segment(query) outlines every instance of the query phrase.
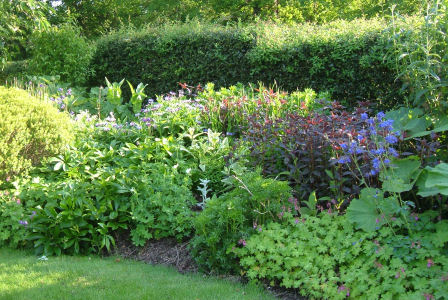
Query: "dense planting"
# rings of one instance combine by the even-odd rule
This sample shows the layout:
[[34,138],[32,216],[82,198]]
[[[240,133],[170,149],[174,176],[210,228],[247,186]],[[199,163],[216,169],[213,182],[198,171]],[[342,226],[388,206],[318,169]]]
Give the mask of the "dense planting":
[[[89,68],[85,41],[74,27],[64,25],[34,34],[35,55],[27,62],[9,65],[8,74],[22,72],[49,73],[54,76],[27,77],[27,83],[11,82],[28,90],[0,88],[0,246],[32,248],[40,255],[110,253],[118,246],[151,248],[151,243],[178,242],[180,249],[187,249],[199,270],[212,273],[240,274],[253,281],[289,289],[313,299],[373,298],[445,299],[447,293],[448,267],[447,201],[448,189],[446,26],[446,6],[439,0],[429,0],[425,16],[403,17],[393,10],[389,25],[378,19],[335,22],[318,26],[309,24],[292,27],[271,23],[225,27],[196,22],[120,31],[101,39]],[[78,41],[72,52],[56,51],[45,40],[54,35],[53,44],[65,44],[69,36]],[[59,82],[60,77],[80,84],[89,75],[91,89]],[[260,17],[269,5],[259,6],[242,5],[254,8]],[[54,65],[43,58],[54,53]],[[277,15],[284,12],[278,0]]]
[[241,28],[226,28],[217,26],[194,24],[158,27],[139,32],[119,32],[106,37],[99,41],[92,63],[95,74],[90,83],[94,85],[102,84],[104,77],[117,81],[125,78],[133,82],[143,82],[148,84],[149,95],[159,94],[176,89],[178,82],[200,83],[213,82],[217,87],[228,86],[240,82],[245,83],[262,81],[266,84],[271,84],[275,81],[283,90],[293,91],[299,89],[312,88],[318,91],[329,91],[335,99],[347,101],[352,104],[363,99],[381,101],[381,105],[392,106],[403,100],[399,81],[395,81],[394,61],[384,60],[388,46],[388,35],[383,32],[386,27],[385,22],[374,20],[367,21],[357,20],[352,22],[339,22],[320,27],[305,25],[294,27],[277,26],[272,24],[257,27]]

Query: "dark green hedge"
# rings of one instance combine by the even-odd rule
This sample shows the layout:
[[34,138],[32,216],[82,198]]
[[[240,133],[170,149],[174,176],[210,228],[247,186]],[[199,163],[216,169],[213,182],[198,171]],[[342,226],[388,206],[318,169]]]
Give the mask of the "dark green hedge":
[[392,106],[403,100],[400,90],[401,84],[395,80],[396,74],[391,60],[384,60],[387,50],[387,38],[384,32],[385,26],[380,20],[357,20],[350,22],[341,22],[320,26],[303,25],[294,27],[279,26],[272,24],[242,28],[228,28],[210,25],[189,24],[152,28],[137,32],[119,32],[103,38],[98,42],[92,65],[95,72],[89,83],[95,85],[104,84],[104,78],[115,81],[125,78],[134,84],[141,82],[149,84],[147,91],[149,95],[159,94],[178,89],[178,82],[184,82],[195,85],[213,81],[217,87],[230,85],[240,82],[245,83],[262,81],[269,86],[275,82],[279,87],[289,91],[311,87],[318,91],[330,90],[334,99],[350,104],[360,100],[373,100],[380,101],[386,106]]

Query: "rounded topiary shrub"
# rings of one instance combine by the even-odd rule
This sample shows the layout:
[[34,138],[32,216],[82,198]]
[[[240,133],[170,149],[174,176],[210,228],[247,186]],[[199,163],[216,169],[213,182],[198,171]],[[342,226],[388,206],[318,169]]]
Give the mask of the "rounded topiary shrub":
[[0,87],[0,185],[7,179],[28,171],[32,165],[37,165],[45,157],[55,154],[72,140],[73,136],[72,124],[68,115],[60,112],[50,103],[45,102],[31,96],[27,92],[23,90],[12,88]]

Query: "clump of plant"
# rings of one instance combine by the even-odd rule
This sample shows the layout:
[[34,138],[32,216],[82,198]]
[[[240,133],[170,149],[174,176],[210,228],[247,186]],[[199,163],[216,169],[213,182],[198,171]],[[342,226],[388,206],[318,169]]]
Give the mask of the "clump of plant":
[[351,113],[347,112],[337,102],[306,115],[300,113],[290,112],[284,117],[271,120],[257,115],[251,115],[248,120],[250,124],[243,134],[242,145],[250,150],[249,159],[252,164],[262,166],[264,175],[273,176],[286,173],[287,177],[294,187],[300,198],[304,198],[314,191],[318,191],[318,197],[329,196],[341,199],[343,194],[355,194],[359,192],[359,182],[348,168],[343,168],[333,162],[341,149],[339,145],[350,141],[362,128],[361,114],[365,113],[366,108],[360,108]]
[[54,26],[45,31],[37,31],[33,33],[30,39],[30,48],[32,56],[29,62],[30,72],[35,75],[59,75],[62,81],[69,82],[79,85],[83,85],[92,72],[89,65],[94,49],[90,43],[85,38],[81,36],[80,29],[73,25],[65,24],[59,27]]
[[61,113],[49,103],[42,101],[29,95],[26,91],[13,88],[0,87],[0,184],[12,180],[14,176],[28,172],[32,166],[38,165],[43,158],[56,154],[73,140],[73,125],[68,115]]
[[247,86],[240,84],[226,88],[222,88],[216,91],[213,84],[210,83],[206,85],[204,90],[199,92],[197,97],[205,107],[206,113],[203,117],[205,121],[213,130],[222,132],[228,135],[235,136],[240,136],[241,132],[249,127],[248,118],[250,115],[257,114],[260,118],[272,120],[284,117],[291,112],[295,112],[301,115],[306,115],[315,108],[319,106],[319,100],[328,99],[328,93],[317,93],[311,89],[289,93],[268,88],[261,84],[256,88],[251,85]]
[[245,174],[233,175],[227,179],[233,189],[219,197],[214,197],[208,200],[203,211],[194,219],[195,234],[191,242],[191,249],[193,257],[202,269],[217,272],[233,272],[239,269],[235,254],[232,249],[246,243],[246,239],[257,230],[262,230],[265,223],[278,218],[289,204],[288,200],[291,196],[291,191],[287,182],[263,178],[259,172],[246,172]]
[[[0,246],[4,245],[9,246],[14,248],[28,244],[26,240],[27,234],[26,226],[29,224],[29,219],[26,215],[26,210],[22,203],[21,199],[20,199],[7,191],[0,191]],[[30,214],[31,218],[35,215],[34,214]]]
[[369,233],[355,230],[346,217],[331,213],[322,213],[316,216],[304,215],[297,217],[288,216],[283,223],[270,223],[260,232],[251,236],[245,244],[234,249],[247,276],[252,279],[266,280],[272,285],[278,285],[288,288],[297,288],[303,296],[319,298],[344,299],[350,297],[366,297],[374,299],[395,297],[436,299],[443,298],[448,292],[446,282],[448,278],[448,260],[445,246],[448,241],[448,237],[445,233],[448,228],[448,224],[445,220],[434,224],[434,212],[429,211],[421,215],[412,217],[414,232],[408,234],[404,232],[393,232],[398,228],[384,227]]
[[193,214],[190,208],[196,203],[192,193],[192,182],[187,170],[195,166],[182,157],[181,143],[171,138],[153,140],[143,132],[139,133],[141,140],[136,142],[115,140],[113,138],[118,132],[96,128],[90,134],[77,141],[76,148],[71,148],[62,154],[48,160],[45,166],[34,170],[32,180],[22,180],[18,192],[28,211],[34,211],[33,219],[28,221],[28,236],[38,253],[52,254],[71,253],[90,253],[105,250],[109,251],[115,244],[115,233],[124,230],[129,230],[133,244],[141,246],[149,239],[158,239],[172,236],[180,241],[191,234]]
[[[446,17],[447,9],[446,2],[439,0],[422,1],[426,6],[423,14],[415,20],[402,17],[397,10],[392,10],[392,23],[390,26],[391,55],[395,60],[395,66],[398,76],[402,81],[404,86],[409,92],[408,106],[424,108],[429,113],[433,114],[436,112],[446,112],[448,105],[446,100],[448,83],[447,78],[448,67],[447,60],[447,27],[448,21]],[[409,26],[409,21],[413,21],[413,26]]]

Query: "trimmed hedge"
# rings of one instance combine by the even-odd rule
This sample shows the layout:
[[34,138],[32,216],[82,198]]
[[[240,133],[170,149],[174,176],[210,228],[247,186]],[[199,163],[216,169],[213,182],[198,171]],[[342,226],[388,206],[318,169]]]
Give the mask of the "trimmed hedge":
[[104,83],[104,78],[115,81],[125,78],[135,84],[142,82],[149,84],[147,90],[149,95],[159,94],[178,89],[178,81],[193,84],[215,83],[216,87],[232,85],[238,82],[247,83],[260,81],[268,85],[275,83],[281,88],[290,91],[298,89],[312,88],[318,91],[329,90],[334,100],[344,100],[348,105],[360,100],[381,100],[382,106],[392,106],[403,99],[400,89],[402,83],[395,81],[396,74],[391,60],[384,60],[388,46],[385,22],[378,20],[356,20],[351,22],[339,21],[322,26],[304,25],[293,27],[280,26],[272,24],[242,28],[192,23],[154,28],[148,28],[139,32],[118,32],[100,39],[92,61],[92,67],[96,72],[89,82],[92,86]]

